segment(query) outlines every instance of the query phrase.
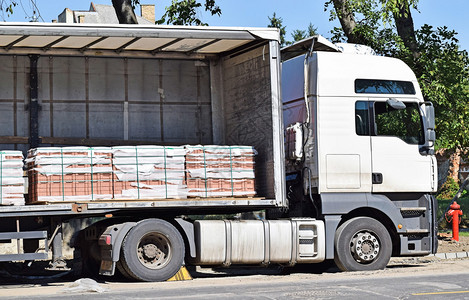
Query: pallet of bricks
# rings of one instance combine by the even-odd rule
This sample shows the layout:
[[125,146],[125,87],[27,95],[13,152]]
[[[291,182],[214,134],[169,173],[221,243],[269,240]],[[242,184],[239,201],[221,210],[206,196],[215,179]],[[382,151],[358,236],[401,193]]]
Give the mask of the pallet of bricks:
[[254,172],[255,156],[255,150],[249,146],[222,146],[214,145],[204,146],[198,145],[196,146],[186,146],[186,180],[189,197],[200,197],[204,198],[217,197],[251,197],[255,196],[255,176]]
[[85,147],[43,147],[29,150],[26,162],[28,172],[29,186],[28,190],[29,194],[28,198],[30,203],[39,202],[87,201],[112,199],[113,193],[112,149],[108,147],[99,147],[95,148]]
[[25,203],[24,193],[23,164],[23,155],[21,151],[0,151],[0,205],[24,205]]
[[185,147],[153,146],[122,146],[112,148],[113,154],[113,171],[114,199],[128,199],[132,200],[137,199],[182,199],[187,198],[187,189],[185,183]]
[[252,147],[244,146],[195,146],[188,145],[179,147],[151,146],[133,146],[113,147],[114,193],[114,199],[183,199],[190,197],[210,198],[215,197],[251,197],[255,195],[254,169],[254,158],[255,152]]
[[68,147],[62,148],[50,147],[30,150],[26,161],[28,170],[30,202],[62,202],[109,200],[168,199],[184,199],[188,197],[250,197],[255,195],[254,172],[254,158],[255,152],[252,147],[238,146],[182,146],[178,147],[156,146],[122,146],[109,148]]

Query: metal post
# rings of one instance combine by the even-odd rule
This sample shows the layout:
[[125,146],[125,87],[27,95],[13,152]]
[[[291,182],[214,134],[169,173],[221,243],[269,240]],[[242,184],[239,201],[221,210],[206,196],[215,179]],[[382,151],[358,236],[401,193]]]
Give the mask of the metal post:
[[62,223],[61,218],[52,218],[51,227],[56,229],[51,237],[52,241],[52,261],[47,269],[50,270],[70,270],[68,269],[62,253],[63,240]]
[[[17,253],[19,254],[23,253],[21,251],[22,246],[21,248],[21,239],[17,239]],[[19,220],[17,217],[16,222],[17,231],[19,234],[20,230],[20,225]]]
[[39,127],[38,123],[39,117],[38,89],[38,73],[37,66],[39,55],[29,55],[30,61],[30,80],[29,84],[30,84],[29,106],[30,116],[30,134],[29,138],[30,148],[34,148],[38,147],[39,143]]
[[52,242],[52,260],[55,261],[62,258],[62,246],[63,242],[62,229],[62,224],[58,223],[54,219],[53,226],[56,226],[56,232]]

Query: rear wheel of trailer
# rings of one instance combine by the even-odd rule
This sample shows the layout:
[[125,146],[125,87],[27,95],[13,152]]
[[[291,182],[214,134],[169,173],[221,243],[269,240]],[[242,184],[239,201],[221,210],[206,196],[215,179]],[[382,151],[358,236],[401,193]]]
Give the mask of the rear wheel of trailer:
[[172,225],[166,221],[158,219],[149,219],[140,222],[128,232],[123,242],[121,249],[120,264],[119,268],[124,275],[140,281],[163,281],[169,279],[179,271],[183,264],[185,251],[184,242],[178,230]]

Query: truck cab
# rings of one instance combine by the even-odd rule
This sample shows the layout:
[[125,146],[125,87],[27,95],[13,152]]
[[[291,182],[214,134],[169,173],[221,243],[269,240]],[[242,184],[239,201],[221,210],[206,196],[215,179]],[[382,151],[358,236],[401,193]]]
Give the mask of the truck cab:
[[[300,177],[304,196],[310,198],[318,217],[324,219],[326,227],[326,258],[337,258],[341,242],[337,240],[337,233],[348,231],[340,227],[354,219],[367,218],[383,225],[392,242],[392,255],[418,255],[436,252],[436,244],[431,242],[436,232],[432,217],[436,202],[431,195],[437,188],[436,160],[433,154],[434,132],[434,116],[432,104],[424,100],[415,75],[405,63],[397,59],[375,55],[371,49],[360,45],[334,45],[318,35],[282,50],[282,97],[286,135],[286,169],[290,179]],[[357,230],[357,234],[352,234],[351,261],[367,265],[373,264],[376,260],[365,257],[354,240],[371,232],[368,249],[379,251],[383,245],[374,244],[373,239],[380,241],[386,240],[371,229]],[[343,264],[339,257],[338,265],[346,269],[354,268]],[[291,189],[291,183],[286,185]]]

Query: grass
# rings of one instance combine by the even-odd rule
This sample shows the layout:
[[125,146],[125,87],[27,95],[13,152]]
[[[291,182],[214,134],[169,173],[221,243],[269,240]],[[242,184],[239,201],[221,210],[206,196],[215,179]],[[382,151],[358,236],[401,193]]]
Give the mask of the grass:
[[[460,228],[468,228],[469,226],[469,195],[466,194],[466,195],[458,199],[457,202],[461,207],[462,213],[463,211],[462,220],[460,226]],[[437,215],[438,221],[442,215],[445,211],[452,199],[438,199],[438,208]],[[440,229],[449,229],[451,228],[451,224],[447,222],[447,221],[443,219],[439,225]],[[469,235],[469,232],[465,232],[463,233]]]

